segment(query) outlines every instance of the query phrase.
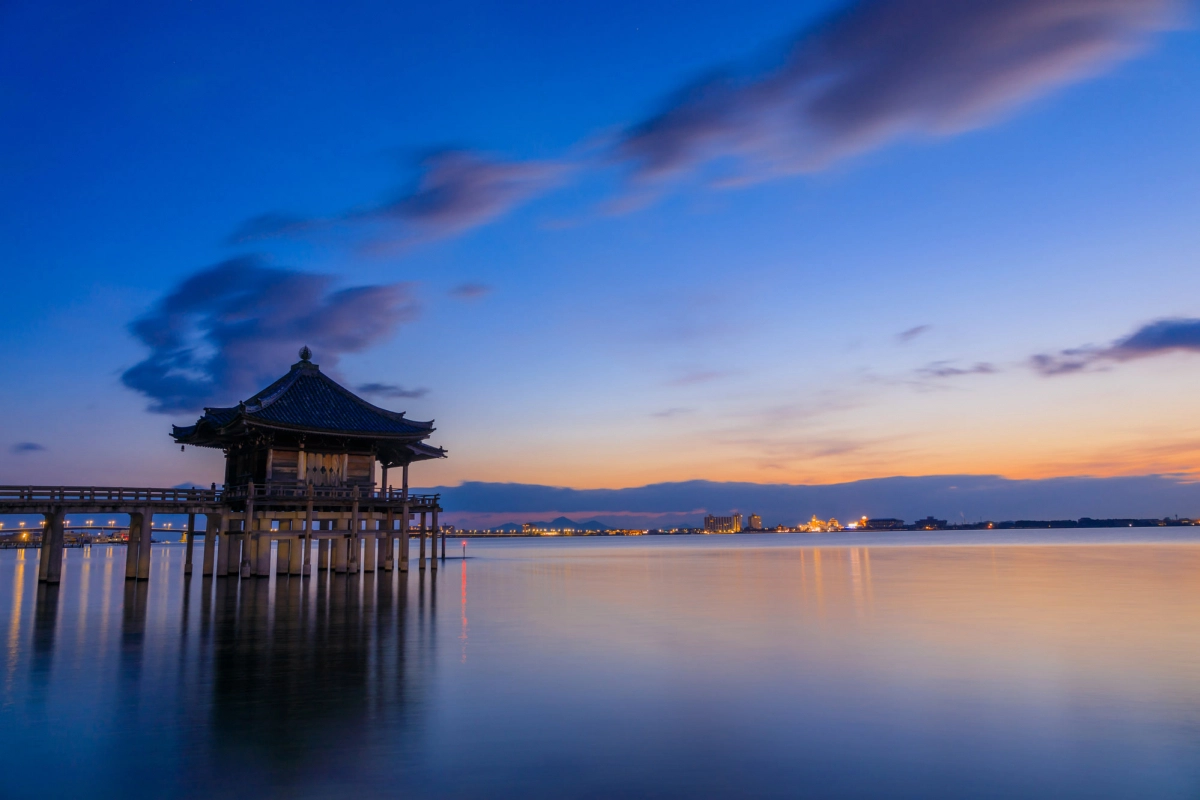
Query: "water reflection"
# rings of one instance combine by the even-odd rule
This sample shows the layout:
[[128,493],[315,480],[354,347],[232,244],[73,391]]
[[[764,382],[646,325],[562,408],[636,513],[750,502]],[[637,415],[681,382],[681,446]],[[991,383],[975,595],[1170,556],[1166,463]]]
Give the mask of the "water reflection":
[[745,537],[734,544],[697,538],[688,541],[479,543],[457,569],[244,580],[182,577],[183,548],[161,548],[150,584],[123,580],[121,552],[72,553],[62,585],[38,587],[34,560],[0,552],[0,619],[7,623],[0,728],[17,768],[5,782],[5,796],[395,796],[797,796],[1195,796],[1200,790],[1200,559],[1198,544],[955,547],[819,546],[804,537]]

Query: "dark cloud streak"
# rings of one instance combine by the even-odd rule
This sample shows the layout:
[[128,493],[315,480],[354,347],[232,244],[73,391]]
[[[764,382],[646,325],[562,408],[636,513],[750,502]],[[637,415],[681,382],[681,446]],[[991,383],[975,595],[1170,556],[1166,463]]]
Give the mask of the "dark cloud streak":
[[671,97],[659,113],[629,128],[615,149],[614,160],[630,165],[640,179],[663,177],[691,171],[719,158],[736,157],[747,175],[762,177],[821,169],[839,158],[876,147],[903,133],[950,134],[983,124],[1020,104],[1097,71],[1137,50],[1151,33],[1174,23],[1183,8],[1180,0],[990,0],[976,3],[959,0],[862,0],[846,6],[802,32],[771,69],[740,74],[725,72],[700,79]]
[[1064,350],[1051,354],[1037,354],[1030,359],[1030,366],[1042,376],[1056,376],[1092,370],[1111,364],[1125,362],[1173,352],[1189,352],[1200,353],[1200,319],[1190,318],[1166,318],[1146,324],[1127,336],[1106,347],[1087,346]]
[[360,351],[390,335],[398,325],[416,317],[418,308],[406,283],[334,289],[332,276],[267,267],[256,256],[228,260],[200,271],[180,283],[148,313],[132,323],[131,332],[152,350],[150,356],[123,373],[122,383],[152,399],[150,410],[162,413],[197,410],[209,403],[238,401],[278,376],[282,367],[294,360],[299,346],[309,344],[327,368],[335,368],[341,355]]
[[398,385],[379,383],[368,383],[357,386],[357,391],[364,394],[374,395],[387,398],[402,398],[413,399],[423,397],[429,393],[428,389],[424,388],[406,389]]
[[427,153],[418,160],[416,183],[389,202],[362,210],[352,210],[327,218],[311,218],[275,212],[255,216],[243,222],[226,240],[233,244],[280,237],[301,237],[346,228],[358,231],[377,246],[440,238],[486,224],[561,183],[567,168],[564,164],[545,161],[511,161],[464,149],[443,149]]

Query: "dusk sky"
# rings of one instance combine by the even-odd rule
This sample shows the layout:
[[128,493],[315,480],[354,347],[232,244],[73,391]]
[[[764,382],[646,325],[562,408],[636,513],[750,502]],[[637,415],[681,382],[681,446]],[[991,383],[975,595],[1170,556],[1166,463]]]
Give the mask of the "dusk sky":
[[142,7],[18,2],[0,6],[0,250],[5,292],[2,483],[164,485],[221,480],[221,455],[172,445],[170,424],[191,424],[205,405],[234,405],[285,372],[304,344],[324,370],[379,405],[435,422],[450,459],[414,468],[418,486],[503,481],[593,489],[687,480],[822,484],[900,475],[1101,476],[1200,473],[1200,269],[1200,40],[1194,6],[1170,0],[895,0],[891,2],[505,3],[146,3]]

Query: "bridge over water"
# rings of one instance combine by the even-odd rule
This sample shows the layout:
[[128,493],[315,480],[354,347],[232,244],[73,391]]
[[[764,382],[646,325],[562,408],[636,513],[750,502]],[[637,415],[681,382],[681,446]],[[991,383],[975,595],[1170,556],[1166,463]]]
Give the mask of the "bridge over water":
[[438,536],[441,532],[441,558],[445,559],[445,535],[438,524],[439,494],[410,494],[407,490],[371,489],[288,484],[246,485],[207,489],[96,487],[0,486],[0,514],[41,514],[44,519],[39,550],[39,582],[58,583],[61,578],[66,514],[120,514],[130,516],[125,575],[129,580],[149,580],[152,520],[155,514],[187,515],[185,575],[192,572],[196,516],[205,517],[202,575],[218,577],[270,577],[272,570],[272,542],[276,553],[275,574],[309,575],[315,541],[319,568],[348,573],[409,568],[411,536],[419,537],[418,568],[437,570]]

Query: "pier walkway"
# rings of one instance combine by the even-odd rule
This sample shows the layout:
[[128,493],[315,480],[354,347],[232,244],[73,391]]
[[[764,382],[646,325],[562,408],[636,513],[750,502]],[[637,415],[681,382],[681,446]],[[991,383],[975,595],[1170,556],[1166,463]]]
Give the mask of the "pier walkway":
[[[317,542],[319,568],[342,572],[408,569],[410,535],[420,536],[419,567],[426,569],[426,536],[433,536],[428,562],[431,569],[437,570],[439,496],[389,489],[376,491],[354,487],[319,487],[296,483],[257,485],[250,483],[226,489],[97,487],[0,486],[0,514],[41,514],[44,519],[39,550],[39,582],[60,582],[66,514],[126,514],[130,519],[125,578],[133,580],[149,580],[152,517],[156,514],[187,515],[185,574],[191,574],[196,515],[205,516],[202,575],[218,577],[265,577],[271,574],[272,541],[276,543],[276,575],[310,575],[312,543]],[[442,532],[441,557],[445,558],[445,536]]]

